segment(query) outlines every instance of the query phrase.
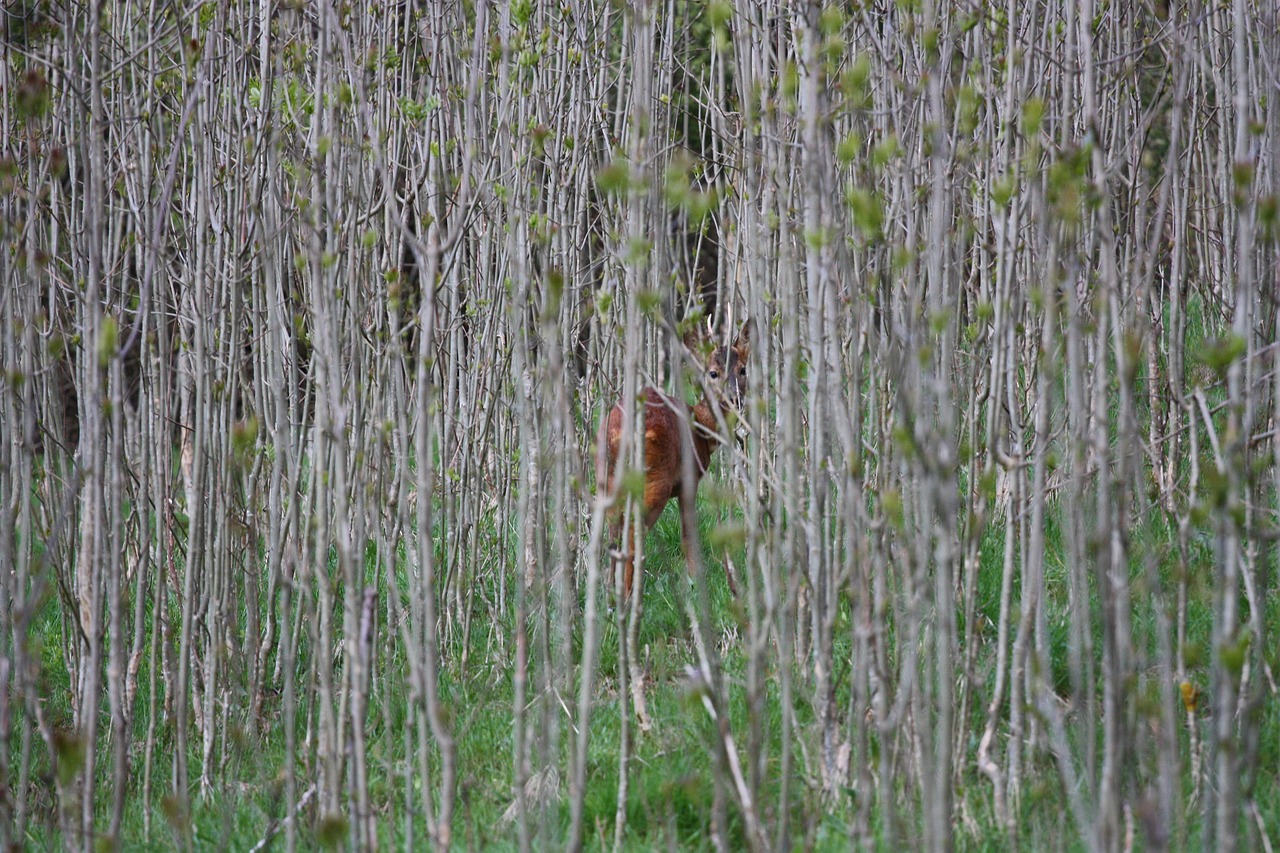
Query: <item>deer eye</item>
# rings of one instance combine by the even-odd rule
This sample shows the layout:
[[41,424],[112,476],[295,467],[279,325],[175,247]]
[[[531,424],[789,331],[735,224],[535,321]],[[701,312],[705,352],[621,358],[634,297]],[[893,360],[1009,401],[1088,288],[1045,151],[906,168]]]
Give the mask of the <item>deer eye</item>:
[[710,379],[716,379],[719,377],[719,373],[716,369],[711,369],[708,374]]
[[739,369],[739,376],[745,377],[747,372],[745,368],[745,367]]

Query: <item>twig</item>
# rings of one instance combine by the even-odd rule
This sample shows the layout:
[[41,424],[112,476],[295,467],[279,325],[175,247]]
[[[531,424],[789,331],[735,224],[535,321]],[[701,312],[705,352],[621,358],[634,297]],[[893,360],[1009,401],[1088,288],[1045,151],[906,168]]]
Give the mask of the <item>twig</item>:
[[298,812],[302,810],[316,791],[316,786],[314,782],[303,794],[299,799],[292,813],[279,821],[275,821],[269,825],[265,834],[255,846],[250,849],[250,853],[255,853],[265,850],[281,829],[293,822]]

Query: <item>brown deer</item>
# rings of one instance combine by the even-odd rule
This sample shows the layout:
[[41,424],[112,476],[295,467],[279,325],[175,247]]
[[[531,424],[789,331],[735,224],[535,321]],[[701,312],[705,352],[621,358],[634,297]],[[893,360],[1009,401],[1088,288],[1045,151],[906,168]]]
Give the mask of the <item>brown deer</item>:
[[[688,447],[692,452],[692,481],[688,493],[693,495],[707,470],[712,453],[722,441],[718,415],[740,409],[747,382],[746,367],[754,327],[753,320],[747,320],[732,346],[715,348],[703,365],[707,395],[693,407],[650,386],[643,391],[644,466],[643,525],[621,548],[624,594],[629,597],[633,584],[635,545],[656,523],[670,499],[682,500],[685,467],[681,448]],[[597,471],[597,488],[613,494],[623,428],[623,408],[621,403],[614,406],[600,424],[597,447],[603,447],[602,468]],[[686,513],[681,512],[682,542],[691,572],[694,537]],[[611,541],[620,544],[624,520],[620,504],[613,509]],[[700,351],[700,335],[686,335],[685,345],[696,354]],[[736,584],[729,574],[730,587],[736,594]],[[691,434],[681,434],[691,428]]]

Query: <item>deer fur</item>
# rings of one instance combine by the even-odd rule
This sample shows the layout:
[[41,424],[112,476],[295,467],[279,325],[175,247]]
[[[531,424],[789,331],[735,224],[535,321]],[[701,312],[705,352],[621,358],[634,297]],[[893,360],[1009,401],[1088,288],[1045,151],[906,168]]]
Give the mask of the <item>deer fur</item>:
[[[633,586],[635,545],[655,524],[670,500],[683,500],[685,463],[681,452],[687,446],[692,454],[692,482],[687,494],[696,495],[697,486],[709,467],[711,456],[722,441],[719,426],[723,413],[739,411],[747,384],[746,367],[755,324],[748,319],[732,346],[715,348],[702,364],[706,395],[692,407],[650,386],[642,391],[644,448],[643,524],[620,550],[624,595],[629,596]],[[604,449],[601,469],[597,471],[597,486],[610,495],[614,495],[624,424],[623,406],[619,401],[600,423],[598,445]],[[682,512],[682,543],[691,572],[694,535],[687,520],[693,516]],[[621,542],[624,520],[621,502],[612,509],[611,542]],[[699,338],[686,336],[685,345],[696,354],[701,349]]]

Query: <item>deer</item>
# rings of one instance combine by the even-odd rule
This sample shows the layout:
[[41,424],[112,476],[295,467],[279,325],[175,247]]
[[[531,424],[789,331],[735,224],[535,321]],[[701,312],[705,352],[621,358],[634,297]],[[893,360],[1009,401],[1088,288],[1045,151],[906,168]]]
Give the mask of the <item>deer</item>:
[[[712,454],[723,441],[719,426],[726,412],[740,412],[747,383],[747,363],[755,323],[748,318],[731,346],[714,348],[701,364],[706,392],[702,400],[691,406],[651,386],[642,391],[644,444],[643,523],[628,542],[619,546],[624,598],[630,597],[634,579],[634,557],[640,540],[655,525],[670,500],[682,501],[685,494],[696,496],[697,487],[708,468]],[[600,422],[597,447],[604,451],[598,455],[597,486],[600,494],[614,495],[624,422],[623,404],[620,400]],[[681,512],[682,544],[690,573],[694,569],[693,550],[695,543],[691,512]],[[611,509],[610,542],[621,543],[625,518],[620,504]],[[701,336],[695,332],[685,336],[684,345],[696,355],[702,348]],[[682,453],[686,447],[692,454],[692,465],[687,467]],[[737,593],[736,583],[731,572],[727,575],[731,592]],[[691,468],[692,481],[685,490],[684,473]]]

